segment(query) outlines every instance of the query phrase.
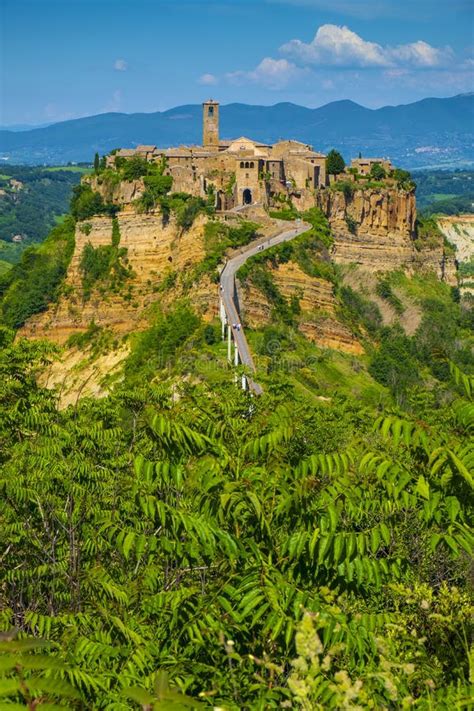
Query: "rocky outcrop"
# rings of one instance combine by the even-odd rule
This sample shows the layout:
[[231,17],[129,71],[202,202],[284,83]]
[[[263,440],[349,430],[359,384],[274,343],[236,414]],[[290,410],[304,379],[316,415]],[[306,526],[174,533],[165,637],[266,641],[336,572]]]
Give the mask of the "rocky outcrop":
[[[288,300],[297,296],[302,313],[298,316],[298,328],[302,333],[319,346],[332,348],[357,355],[363,352],[363,348],[346,326],[336,318],[336,300],[333,293],[333,285],[327,280],[308,276],[295,262],[287,262],[271,270],[273,279],[281,294]],[[263,293],[253,285],[247,285],[240,289],[239,301],[242,305],[242,316],[246,324],[254,328],[272,324],[272,306]]]
[[438,218],[437,222],[440,229],[447,239],[456,249],[456,257],[459,262],[469,261],[474,258],[474,214],[463,215],[444,217]]
[[456,285],[456,267],[453,258],[447,255],[442,240],[437,244],[425,244],[416,238],[416,201],[414,192],[386,188],[355,190],[352,194],[330,189],[315,191],[315,202],[328,218],[334,237],[334,245],[331,256],[336,262],[344,264],[353,263],[374,271],[390,271],[401,268],[409,272],[428,270],[436,272],[438,278],[452,285]]
[[136,200],[140,198],[145,190],[143,179],[139,179],[131,181],[114,181],[107,174],[104,176],[89,176],[83,180],[90,184],[91,188],[102,196],[104,202],[119,205],[123,208],[129,206]]
[[[204,253],[203,235],[206,218],[199,216],[191,229],[183,232],[173,220],[163,226],[161,213],[141,214],[122,212],[117,216],[120,232],[120,246],[127,249],[128,264],[134,273],[126,280],[118,292],[101,290],[99,283],[88,300],[84,299],[80,263],[84,247],[88,242],[94,247],[111,244],[112,232],[112,220],[104,216],[97,216],[77,225],[75,237],[76,241],[74,252],[59,301],[45,312],[29,319],[20,332],[24,337],[46,337],[57,343],[64,343],[70,335],[85,331],[92,321],[120,335],[146,328],[148,324],[147,307],[158,300],[164,302],[175,299],[180,295],[179,279],[172,293],[160,292],[164,279],[173,273],[186,275],[193,266],[202,260]],[[205,318],[213,318],[217,308],[214,297],[215,286],[204,280],[199,288],[196,301]]]
[[[464,215],[437,218],[437,223],[441,231],[451,245],[455,246],[456,252],[456,259],[460,264],[474,260],[474,214]],[[462,296],[469,295],[474,296],[474,288],[472,285],[473,280],[472,276],[461,276],[459,279],[459,285]]]
[[355,190],[352,195],[346,195],[342,192],[329,189],[316,191],[316,203],[326,215],[333,229],[337,232],[347,232],[346,216],[352,218],[357,224],[357,231],[362,235],[366,234],[383,237],[396,235],[401,238],[409,239],[414,237],[416,214],[416,201],[414,193],[400,190],[388,189],[373,189]]

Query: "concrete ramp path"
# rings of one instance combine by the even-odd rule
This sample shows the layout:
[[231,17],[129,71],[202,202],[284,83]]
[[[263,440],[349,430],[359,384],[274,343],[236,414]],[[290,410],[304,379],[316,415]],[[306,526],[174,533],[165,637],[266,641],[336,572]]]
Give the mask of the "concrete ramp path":
[[[259,241],[248,246],[238,254],[228,260],[221,274],[220,281],[220,287],[221,297],[226,315],[228,325],[232,330],[233,338],[238,351],[240,362],[248,368],[251,372],[255,373],[256,369],[252,358],[243,327],[240,323],[240,317],[237,306],[235,276],[239,268],[252,256],[260,253],[276,245],[293,239],[312,228],[310,224],[302,221],[292,222],[277,220],[275,222],[281,230],[263,242]],[[260,394],[264,391],[261,386],[252,380],[248,379],[249,388],[256,394]],[[240,324],[240,329],[233,328],[233,324]]]

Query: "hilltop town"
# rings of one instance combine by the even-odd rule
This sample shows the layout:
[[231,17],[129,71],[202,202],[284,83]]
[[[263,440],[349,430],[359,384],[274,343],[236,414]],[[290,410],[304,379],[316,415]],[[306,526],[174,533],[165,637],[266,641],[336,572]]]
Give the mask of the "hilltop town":
[[[203,125],[202,146],[181,146],[177,148],[162,148],[152,145],[140,145],[135,148],[124,148],[114,151],[106,157],[106,167],[114,168],[120,159],[130,160],[137,157],[153,163],[165,160],[165,174],[173,177],[173,191],[204,197],[208,196],[210,191],[215,195],[215,208],[219,211],[252,204],[268,205],[271,196],[284,196],[295,192],[304,204],[306,198],[311,198],[316,188],[324,188],[338,179],[327,171],[325,154],[314,151],[312,146],[295,140],[282,140],[272,145],[268,145],[243,136],[232,140],[220,140],[219,119],[219,105],[217,101],[210,100],[203,103]],[[388,176],[393,168],[389,160],[382,158],[359,158],[352,161],[350,168],[344,171],[344,179],[355,181],[358,176],[364,177],[369,176],[374,165],[380,165],[384,176]]]

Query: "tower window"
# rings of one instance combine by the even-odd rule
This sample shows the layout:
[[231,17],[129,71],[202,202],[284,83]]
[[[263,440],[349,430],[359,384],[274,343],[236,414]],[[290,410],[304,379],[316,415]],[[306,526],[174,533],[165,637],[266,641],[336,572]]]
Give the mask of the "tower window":
[[214,106],[209,106],[208,109],[208,114],[209,116],[213,116],[214,112]]
[[245,166],[244,167],[244,163],[242,160],[240,163],[240,168],[244,168]]
[[254,162],[250,162],[250,168],[254,168]]

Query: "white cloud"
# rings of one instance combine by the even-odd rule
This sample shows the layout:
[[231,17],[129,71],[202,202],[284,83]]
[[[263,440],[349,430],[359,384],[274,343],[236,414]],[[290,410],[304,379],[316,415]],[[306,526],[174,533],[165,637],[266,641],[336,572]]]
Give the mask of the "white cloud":
[[451,60],[453,54],[451,48],[447,47],[439,49],[434,47],[423,41],[420,40],[416,42],[404,45],[400,45],[394,48],[387,48],[386,52],[390,55],[395,63],[400,64],[408,65],[421,68],[424,67],[437,67],[445,64]]
[[114,63],[114,69],[117,71],[125,72],[128,68],[128,64],[125,60],[121,58],[117,58]]
[[270,89],[283,89],[289,82],[303,77],[309,71],[298,67],[285,59],[274,59],[266,56],[254,70],[248,71],[244,71],[240,70],[226,74],[225,76],[228,81],[235,84],[244,84],[250,82],[264,86]]
[[383,46],[374,42],[367,41],[345,26],[327,24],[319,27],[314,38],[309,44],[298,39],[294,39],[280,47],[280,51],[306,65],[334,66],[339,67],[393,67],[401,65],[406,65],[421,68],[439,67],[449,62],[452,58],[452,51],[449,47],[438,49],[421,40],[416,42],[395,47]]
[[208,73],[204,73],[206,74],[201,75],[198,80],[198,83],[204,85],[214,85],[218,83],[218,79],[214,74]]

